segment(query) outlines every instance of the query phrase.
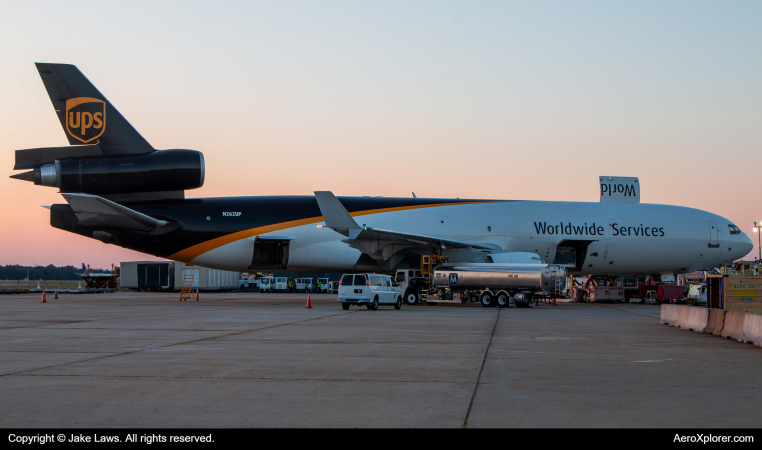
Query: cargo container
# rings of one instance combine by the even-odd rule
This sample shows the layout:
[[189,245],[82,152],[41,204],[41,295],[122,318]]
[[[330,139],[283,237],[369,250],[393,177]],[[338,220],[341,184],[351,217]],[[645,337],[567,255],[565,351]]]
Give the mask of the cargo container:
[[184,263],[179,262],[175,262],[174,279],[174,290],[181,290],[184,275],[186,271],[193,271],[193,289],[198,289],[203,291],[222,290],[239,290],[239,273],[234,271],[227,271],[207,268],[199,266],[188,266]]
[[748,275],[726,275],[709,275],[707,278],[707,307],[712,308],[723,309],[727,311],[738,311],[755,314],[762,314],[762,276]]
[[120,288],[144,290],[164,290],[173,289],[175,285],[175,262],[169,261],[133,261],[129,262],[120,262],[121,271]]

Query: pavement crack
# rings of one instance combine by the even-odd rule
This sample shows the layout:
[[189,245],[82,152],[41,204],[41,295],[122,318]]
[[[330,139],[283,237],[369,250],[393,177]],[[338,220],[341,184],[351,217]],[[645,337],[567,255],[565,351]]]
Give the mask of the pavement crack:
[[496,317],[487,347],[484,354],[483,360],[481,366],[468,408],[467,414],[465,418],[463,423],[462,428],[466,428],[477,390],[479,386],[480,380],[486,361],[488,354],[494,335],[498,322],[500,315],[500,310],[499,308]]

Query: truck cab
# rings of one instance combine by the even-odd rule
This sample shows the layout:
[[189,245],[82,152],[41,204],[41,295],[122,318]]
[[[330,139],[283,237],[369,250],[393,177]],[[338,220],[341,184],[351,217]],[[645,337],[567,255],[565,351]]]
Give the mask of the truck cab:
[[274,293],[274,278],[272,277],[263,277],[259,279],[259,288],[260,292]]
[[395,279],[401,290],[402,291],[405,302],[411,305],[415,304],[419,301],[420,288],[422,282],[426,281],[420,270],[410,269],[402,269],[397,271]]
[[328,291],[328,287],[329,279],[327,278],[318,278],[317,281],[316,292],[323,293],[327,293]]
[[315,288],[312,278],[303,278],[302,281],[303,289],[307,292],[314,292]]
[[288,288],[288,279],[285,277],[276,277],[278,278],[274,278],[272,289],[273,292],[287,292]]

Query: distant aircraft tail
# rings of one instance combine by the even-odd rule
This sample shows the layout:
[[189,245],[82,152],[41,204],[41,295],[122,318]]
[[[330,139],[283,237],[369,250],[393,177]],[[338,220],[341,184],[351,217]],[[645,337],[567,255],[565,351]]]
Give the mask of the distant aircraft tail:
[[86,145],[91,146],[98,144],[104,154],[143,154],[156,151],[74,65],[64,64],[36,63],[36,66],[61,123],[70,145]]

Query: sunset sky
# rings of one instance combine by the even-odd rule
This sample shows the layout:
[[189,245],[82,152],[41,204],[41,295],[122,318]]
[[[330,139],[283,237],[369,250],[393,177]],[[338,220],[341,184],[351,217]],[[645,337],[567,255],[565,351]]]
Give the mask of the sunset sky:
[[186,192],[187,197],[275,195],[311,195],[314,190],[331,190],[338,195],[438,197],[598,201],[598,175],[639,176],[643,202],[683,205],[714,212],[730,219],[755,241],[751,259],[758,254],[753,222],[762,222],[762,204],[759,184],[762,159],[762,13],[761,1],[353,1],[192,1],[52,2],[0,0],[0,80],[5,92],[0,110],[0,165],[6,172],[0,179],[0,264],[85,264],[108,268],[112,262],[157,259],[49,227],[49,211],[39,206],[65,202],[56,189],[11,179],[15,149],[68,145],[33,62],[74,63],[156,149],[187,148],[204,152],[207,172],[204,188]]

